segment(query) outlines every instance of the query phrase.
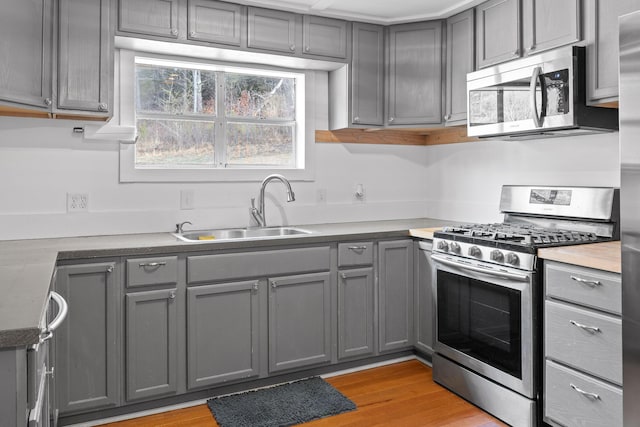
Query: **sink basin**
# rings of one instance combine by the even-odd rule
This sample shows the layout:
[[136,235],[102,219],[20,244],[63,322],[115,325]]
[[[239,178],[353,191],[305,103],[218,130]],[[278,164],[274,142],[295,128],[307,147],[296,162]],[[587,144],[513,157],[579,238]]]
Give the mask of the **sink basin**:
[[186,242],[207,242],[223,240],[234,240],[253,239],[302,235],[307,235],[313,232],[295,227],[268,227],[266,228],[243,228],[219,229],[195,231],[191,231],[182,233],[173,233],[174,236]]

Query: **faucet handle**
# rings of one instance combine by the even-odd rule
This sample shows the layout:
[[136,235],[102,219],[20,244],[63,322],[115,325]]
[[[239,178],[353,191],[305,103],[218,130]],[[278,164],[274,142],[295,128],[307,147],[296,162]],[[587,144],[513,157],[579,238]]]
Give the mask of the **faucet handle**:
[[251,205],[252,209],[256,209],[255,206],[255,198],[251,198],[250,201],[251,201]]

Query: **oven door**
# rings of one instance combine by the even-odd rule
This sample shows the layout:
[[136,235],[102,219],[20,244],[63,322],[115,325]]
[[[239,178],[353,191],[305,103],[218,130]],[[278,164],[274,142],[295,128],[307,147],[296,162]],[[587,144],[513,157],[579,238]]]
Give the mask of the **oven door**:
[[477,373],[529,398],[534,398],[536,394],[534,371],[537,347],[534,335],[535,314],[533,303],[532,285],[534,281],[534,273],[442,254],[433,254],[436,282],[436,334],[435,351]]

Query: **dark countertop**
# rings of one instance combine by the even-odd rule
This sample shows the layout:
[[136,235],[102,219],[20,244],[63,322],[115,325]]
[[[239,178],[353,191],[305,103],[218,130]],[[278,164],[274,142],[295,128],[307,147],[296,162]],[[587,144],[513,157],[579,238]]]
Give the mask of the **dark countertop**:
[[448,224],[448,221],[426,218],[412,219],[304,225],[295,225],[313,232],[312,234],[259,239],[206,241],[194,243],[183,242],[169,233],[157,233],[26,240],[0,241],[0,327],[0,348],[28,346],[37,342],[40,331],[39,325],[45,311],[49,291],[57,261],[109,257],[140,256],[181,252],[182,253],[231,249],[270,247],[285,245],[330,242],[345,240],[410,237],[409,229],[431,228]]

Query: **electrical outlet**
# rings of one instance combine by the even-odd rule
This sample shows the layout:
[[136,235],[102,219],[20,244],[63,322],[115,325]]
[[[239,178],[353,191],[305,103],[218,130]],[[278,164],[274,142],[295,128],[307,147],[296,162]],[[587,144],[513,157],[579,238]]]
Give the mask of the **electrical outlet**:
[[89,197],[88,193],[67,193],[67,212],[87,212],[89,203]]
[[316,200],[318,204],[326,204],[327,202],[327,190],[324,188],[319,188],[321,189],[317,189]]
[[195,201],[194,190],[189,189],[187,190],[181,190],[180,195],[180,209],[185,210],[190,210],[194,209],[195,205]]

